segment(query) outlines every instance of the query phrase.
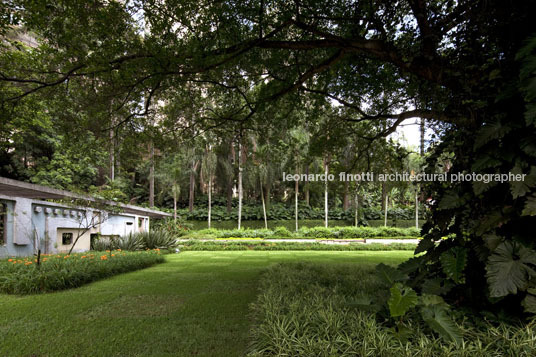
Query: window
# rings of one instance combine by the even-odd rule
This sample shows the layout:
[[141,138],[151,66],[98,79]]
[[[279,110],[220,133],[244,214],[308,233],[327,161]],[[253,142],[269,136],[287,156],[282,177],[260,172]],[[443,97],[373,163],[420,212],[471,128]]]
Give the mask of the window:
[[73,237],[73,233],[63,233],[62,236],[62,244],[64,245],[68,245],[72,244]]
[[6,244],[7,230],[7,205],[4,203],[0,203],[0,245],[4,245]]

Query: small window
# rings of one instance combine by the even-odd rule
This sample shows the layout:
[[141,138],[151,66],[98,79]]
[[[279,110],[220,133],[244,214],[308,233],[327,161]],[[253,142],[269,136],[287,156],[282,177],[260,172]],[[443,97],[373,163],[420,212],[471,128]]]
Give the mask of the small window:
[[63,233],[62,236],[62,244],[64,245],[68,245],[72,244],[73,234],[74,233]]
[[126,225],[133,225],[133,222],[126,222]]
[[0,203],[0,246],[6,244],[7,228],[7,205],[4,203]]
[[138,227],[140,228],[142,227],[144,222],[144,218],[140,218],[142,217],[138,218]]

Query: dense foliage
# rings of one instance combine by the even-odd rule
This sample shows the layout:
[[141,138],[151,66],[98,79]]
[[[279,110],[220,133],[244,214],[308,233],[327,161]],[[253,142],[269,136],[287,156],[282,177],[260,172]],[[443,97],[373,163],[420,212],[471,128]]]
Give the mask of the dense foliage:
[[[375,275],[372,267],[362,266],[334,266],[301,264],[281,264],[271,268],[265,274],[261,282],[261,291],[254,305],[255,326],[252,332],[251,356],[289,355],[312,356],[441,356],[531,356],[536,348],[534,322],[518,326],[498,323],[489,314],[487,320],[476,316],[471,319],[464,318],[463,313],[452,311],[456,318],[455,328],[463,333],[463,343],[449,342],[443,338],[441,326],[448,317],[439,315],[429,318],[434,324],[425,323],[418,314],[405,317],[403,321],[398,318],[392,319],[387,309],[389,293],[388,288]],[[389,298],[389,308],[395,303]],[[429,299],[428,306],[434,306]]]

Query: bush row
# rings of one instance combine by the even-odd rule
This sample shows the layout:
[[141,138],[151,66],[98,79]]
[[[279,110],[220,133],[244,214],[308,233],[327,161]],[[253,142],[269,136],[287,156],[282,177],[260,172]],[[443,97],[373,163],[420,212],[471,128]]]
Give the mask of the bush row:
[[[447,342],[416,317],[394,323],[385,318],[385,311],[378,308],[387,304],[389,291],[375,275],[374,268],[347,264],[339,265],[304,264],[280,264],[269,269],[260,280],[260,293],[252,307],[255,324],[252,330],[252,341],[249,356],[458,356],[533,356],[536,349],[536,320],[524,325],[511,325],[503,322],[493,323],[478,316],[464,316],[465,311],[452,311],[457,323],[464,332],[464,343]],[[403,294],[398,302],[408,298]],[[441,328],[446,324],[443,316]]]
[[[294,206],[281,204],[273,204],[267,211],[267,220],[290,220],[295,218],[295,210]],[[387,213],[388,219],[401,220],[410,220],[415,218],[415,214],[414,207],[406,207],[400,208],[389,208]],[[298,211],[299,218],[307,220],[314,219],[324,219],[324,208],[314,208],[304,205],[300,205]],[[211,213],[211,217],[214,221],[237,220],[237,211],[234,209],[228,213],[226,207],[218,206],[213,206]],[[208,209],[205,207],[199,207],[190,212],[187,208],[179,210],[179,215],[188,220],[196,220],[205,221],[208,217]],[[242,211],[242,220],[262,220],[264,216],[261,205],[244,205]],[[384,212],[378,208],[365,207],[360,209],[360,223],[365,225],[367,220],[378,220],[384,218]],[[355,211],[351,209],[345,211],[341,208],[330,208],[328,215],[329,220],[341,220],[354,221]],[[420,209],[420,218],[423,218],[423,213]]]
[[207,229],[197,231],[185,236],[185,238],[269,238],[273,239],[280,238],[336,238],[340,239],[351,238],[395,238],[399,237],[410,238],[415,238],[419,237],[420,231],[414,227],[410,228],[380,227],[355,227],[348,226],[344,227],[315,227],[311,228],[305,227],[300,228],[297,232],[292,232],[285,227],[278,227],[274,229],[237,229],[229,230]]
[[308,250],[323,251],[363,251],[367,250],[372,251],[407,250],[415,250],[416,244],[399,243],[383,244],[379,243],[365,244],[353,244],[343,245],[312,243],[303,243],[281,242],[274,243],[266,242],[225,242],[203,241],[188,241],[179,247],[183,251],[224,251],[228,250],[232,251],[245,250],[280,251],[293,251],[297,250],[302,251]]
[[37,258],[10,258],[0,262],[0,292],[11,294],[32,294],[72,288],[91,282],[118,274],[145,268],[164,261],[163,257],[158,250],[139,252],[126,252],[115,250],[117,251],[79,253],[68,255],[62,254],[42,255],[38,266]]

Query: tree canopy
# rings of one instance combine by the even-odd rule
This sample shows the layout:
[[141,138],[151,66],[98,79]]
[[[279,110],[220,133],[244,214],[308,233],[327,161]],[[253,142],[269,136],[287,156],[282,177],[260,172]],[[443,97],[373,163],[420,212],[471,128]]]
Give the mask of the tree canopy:
[[[193,200],[197,171],[207,159],[192,141],[210,139],[215,146],[215,183],[230,196],[240,165],[251,165],[267,151],[278,153],[291,146],[294,153],[293,172],[300,154],[285,132],[304,128],[312,136],[307,154],[298,160],[320,171],[319,159],[333,158],[340,167],[370,167],[403,161],[407,155],[385,139],[407,118],[424,118],[440,137],[431,147],[425,171],[497,173],[508,172],[527,174],[528,179],[520,183],[430,183],[423,190],[437,202],[423,231],[424,238],[417,251],[427,253],[403,267],[413,278],[412,286],[419,291],[439,293],[454,301],[472,304],[509,307],[508,300],[522,301],[526,311],[536,311],[534,261],[530,258],[536,248],[530,229],[536,222],[535,77],[534,2],[423,0],[386,1],[318,0],[184,1],[178,0],[54,2],[11,0],[0,10],[0,75],[2,175],[34,179],[48,184],[89,186],[102,165],[103,144],[109,156],[110,175],[113,180],[115,167],[127,168],[133,182],[141,175],[154,181],[154,156],[187,141],[193,149],[176,160],[187,162],[190,182],[190,196]],[[267,155],[272,167],[263,169],[263,178],[287,164],[279,157]],[[261,184],[257,173],[243,179],[246,186]],[[267,182],[263,192],[269,200],[271,186]],[[448,156],[449,166],[439,167]],[[137,196],[134,184],[129,196]],[[152,158],[140,164],[138,158]],[[82,162],[78,152],[86,153]],[[262,144],[274,147],[261,150]]]

